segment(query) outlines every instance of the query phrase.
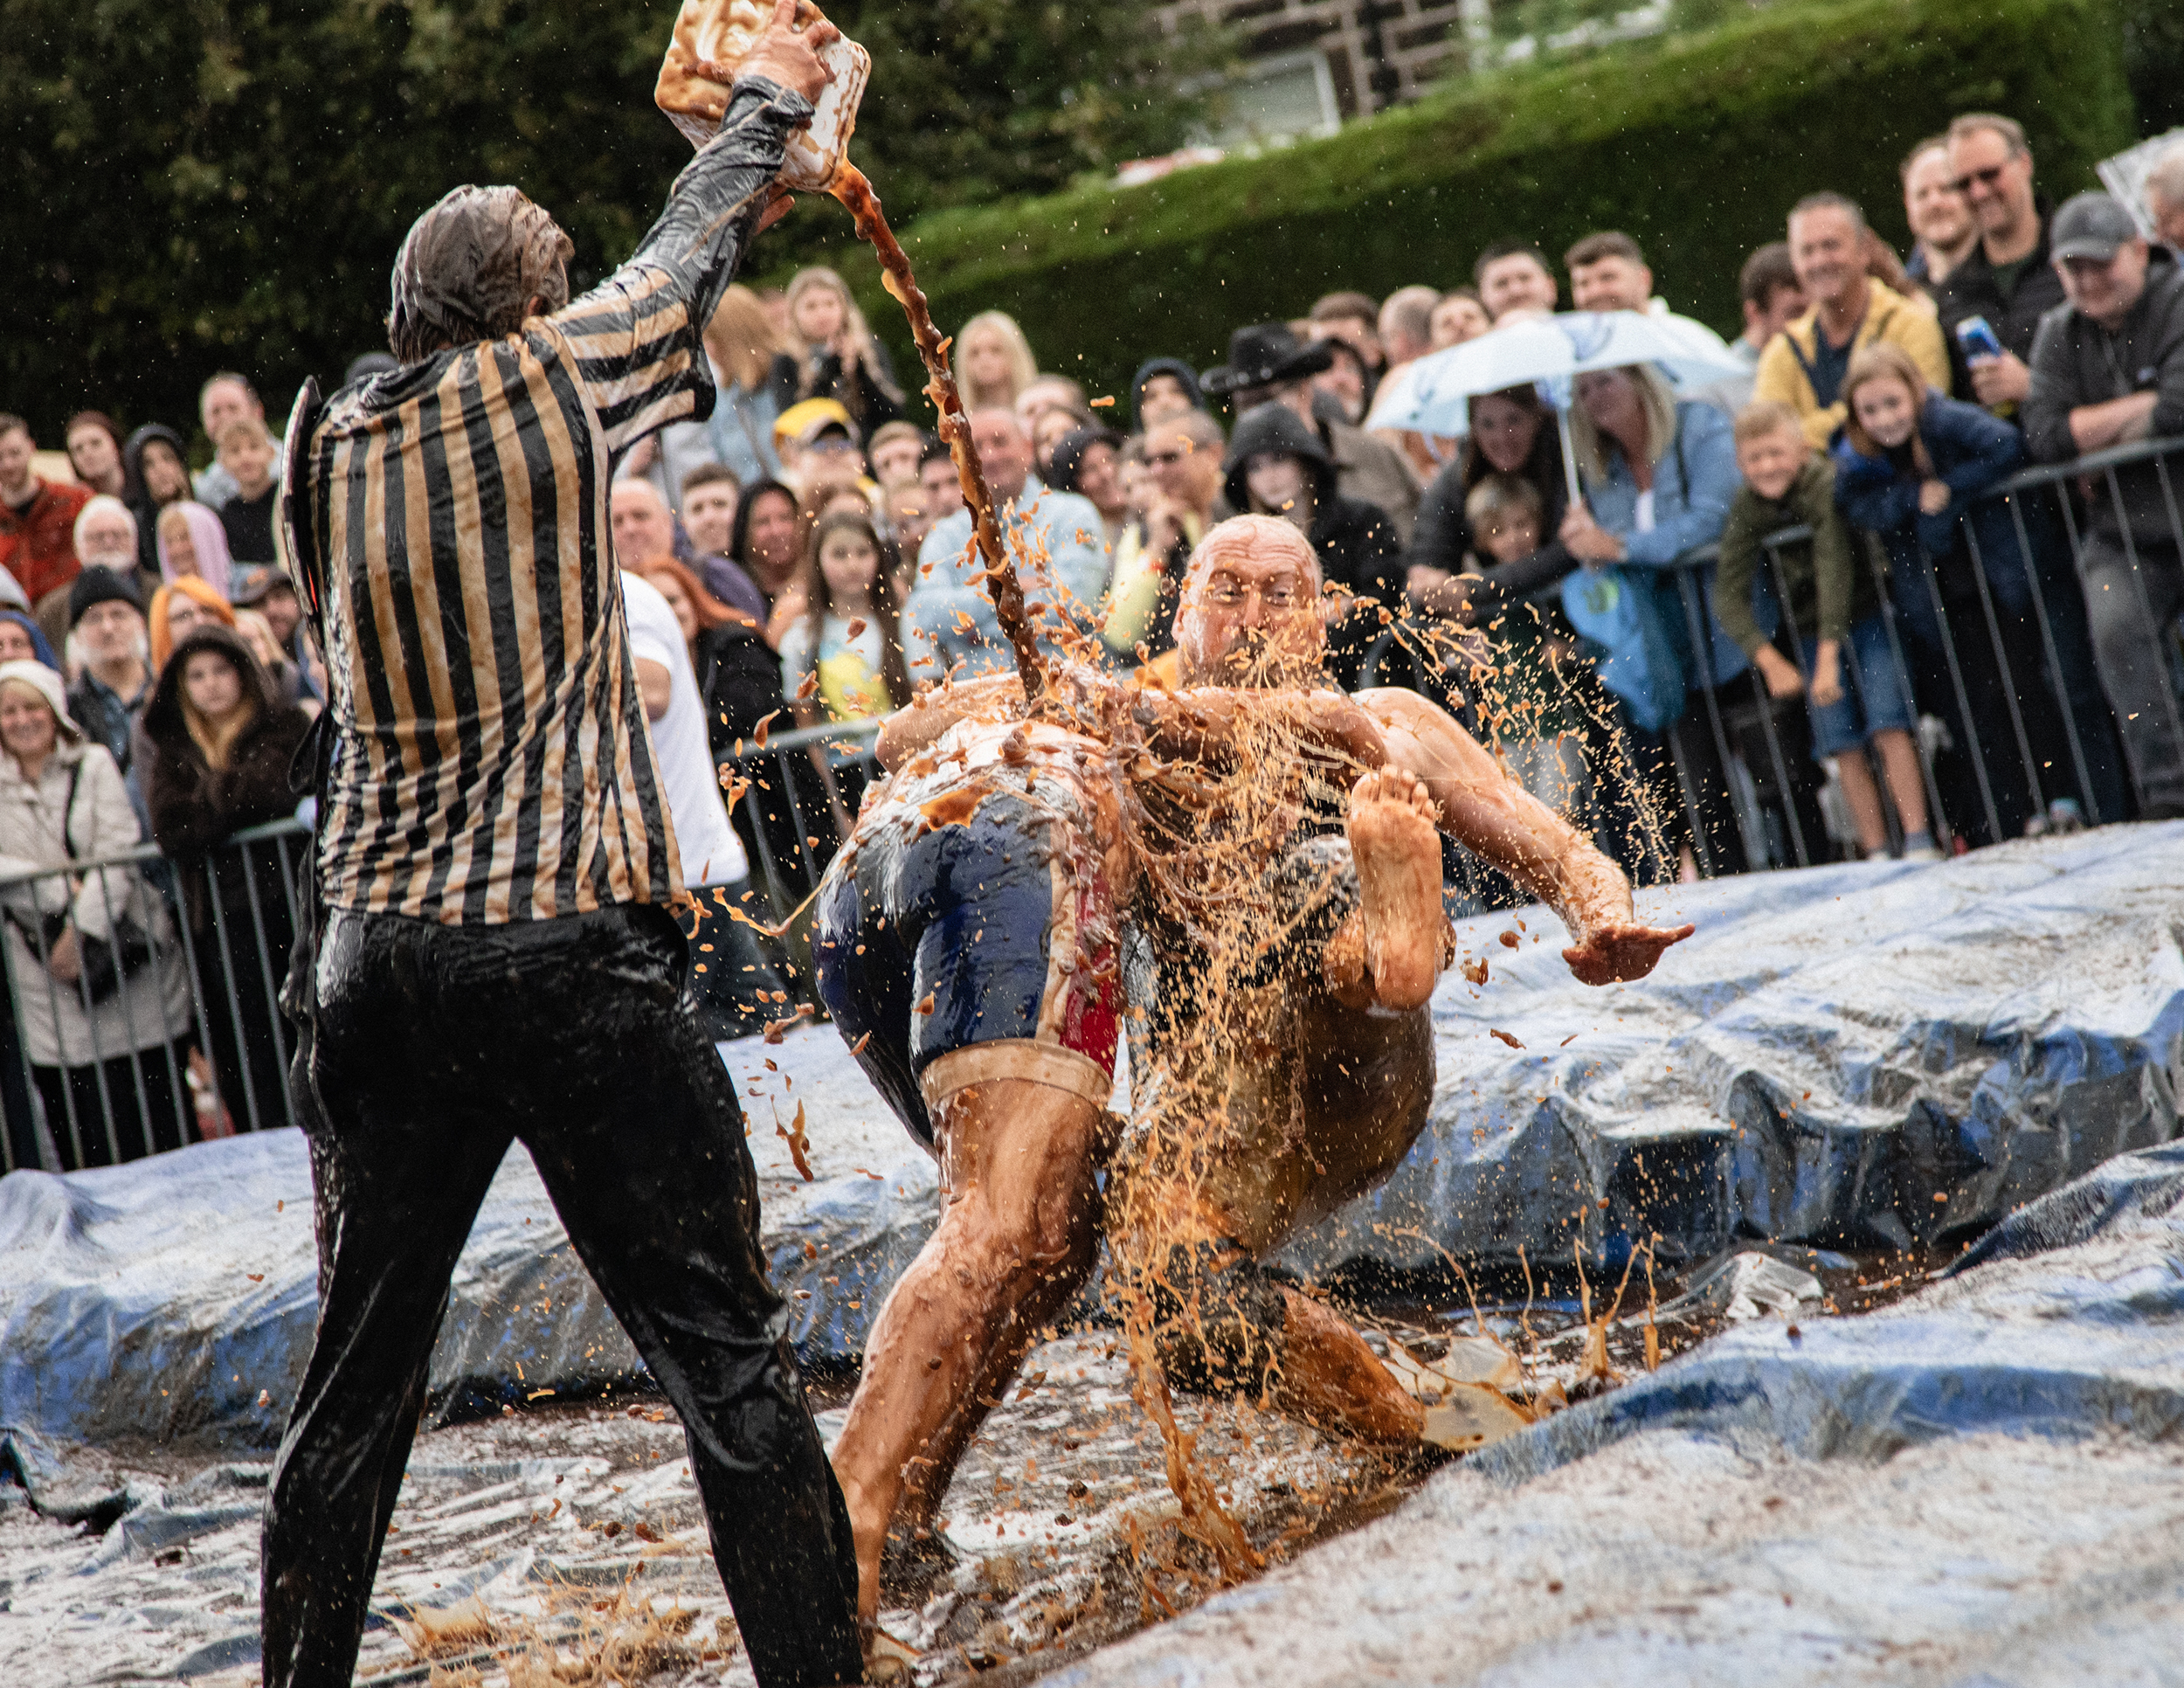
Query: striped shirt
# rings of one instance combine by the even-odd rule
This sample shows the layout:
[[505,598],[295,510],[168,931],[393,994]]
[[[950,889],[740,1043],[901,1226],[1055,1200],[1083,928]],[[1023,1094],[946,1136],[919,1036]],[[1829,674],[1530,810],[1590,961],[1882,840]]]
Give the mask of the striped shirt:
[[811,109],[798,96],[759,83],[739,89],[721,133],[678,179],[666,213],[632,260],[591,294],[506,337],[454,348],[335,395],[309,437],[300,516],[326,566],[325,640],[333,740],[318,867],[328,906],[467,924],[550,918],[622,903],[667,902],[682,889],[675,843],[631,659],[606,509],[613,458],[666,423],[709,414],[714,390],[699,336],[729,281],[782,157],[784,130]]

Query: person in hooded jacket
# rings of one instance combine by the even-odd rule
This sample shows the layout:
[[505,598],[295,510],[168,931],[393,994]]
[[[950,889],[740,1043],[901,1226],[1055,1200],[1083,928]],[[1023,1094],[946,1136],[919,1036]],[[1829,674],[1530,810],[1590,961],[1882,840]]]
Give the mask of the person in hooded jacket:
[[1382,612],[1400,608],[1405,587],[1401,547],[1387,514],[1375,505],[1344,496],[1336,490],[1336,465],[1318,433],[1286,405],[1271,400],[1244,414],[1232,437],[1224,465],[1228,504],[1239,512],[1282,515],[1303,531],[1319,558],[1324,585],[1347,590],[1327,599],[1322,612],[1328,620],[1327,666],[1343,689],[1354,689],[1366,653],[1383,626]]
[[[68,713],[59,673],[35,659],[0,662],[0,875],[41,875],[10,885],[0,902],[15,1002],[6,1005],[45,1107],[47,1126],[64,1172],[112,1164],[184,1145],[196,1133],[185,1079],[190,1000],[181,951],[162,903],[133,867],[116,866],[79,875],[52,871],[72,861],[120,856],[141,842],[140,826],[112,757],[86,737]],[[20,1169],[41,1164],[29,1110],[9,1097],[8,1164]],[[102,992],[95,988],[86,965],[92,944],[106,944],[119,977]]]
[[285,1049],[288,1034],[278,1024],[277,993],[295,937],[280,851],[265,846],[226,847],[232,834],[293,814],[299,802],[290,785],[290,769],[310,723],[301,709],[280,704],[258,659],[237,632],[204,621],[174,648],[142,718],[137,757],[156,841],[178,869],[211,1046],[208,1051],[224,1101],[238,1129],[266,1129],[288,1123]]
[[138,569],[150,578],[164,578],[157,541],[157,517],[166,505],[192,498],[185,443],[178,432],[163,424],[154,422],[141,425],[129,435],[122,452],[128,503],[137,522]]
[[[30,1134],[32,1117],[31,1098],[24,1077],[14,998],[4,969],[0,969],[0,1105],[10,1123],[19,1122],[24,1136],[11,1146],[19,1152],[28,1146],[28,1159],[19,1152],[6,1166],[38,1166],[34,1136]],[[31,613],[26,598],[20,608],[0,609],[0,664],[31,661],[58,673],[60,667],[45,634]]]
[[1144,361],[1132,377],[1130,392],[1136,432],[1143,433],[1192,409],[1204,411],[1206,407],[1195,369],[1182,360],[1171,357],[1153,357]]

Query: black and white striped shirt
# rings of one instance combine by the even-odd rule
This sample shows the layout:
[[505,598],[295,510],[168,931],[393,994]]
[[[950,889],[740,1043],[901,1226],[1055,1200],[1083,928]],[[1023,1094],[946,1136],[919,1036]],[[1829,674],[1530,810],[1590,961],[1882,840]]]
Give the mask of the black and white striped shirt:
[[782,159],[784,131],[812,109],[798,95],[756,82],[739,87],[721,131],[678,179],[666,212],[631,261],[590,294],[504,338],[459,347],[335,394],[310,437],[300,514],[326,567],[325,635],[333,744],[318,871],[328,906],[467,924],[555,917],[626,903],[665,903],[681,889],[675,843],[630,656],[606,512],[612,460],[665,423],[708,415],[714,391],[700,336],[731,276]]

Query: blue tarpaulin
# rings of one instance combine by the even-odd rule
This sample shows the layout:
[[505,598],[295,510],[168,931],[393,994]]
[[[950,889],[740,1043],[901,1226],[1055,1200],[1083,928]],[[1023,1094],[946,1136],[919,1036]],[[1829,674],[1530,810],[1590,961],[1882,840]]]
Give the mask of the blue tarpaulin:
[[[1700,926],[1648,980],[1593,991],[1570,979],[1559,924],[1538,909],[1466,923],[1460,947],[1490,968],[1483,987],[1451,972],[1434,1002],[1441,1074],[1429,1130],[1389,1183],[1291,1244],[1282,1260],[1309,1276],[1359,1265],[1430,1271],[1446,1256],[1482,1265],[1569,1258],[1572,1243],[1614,1267],[1635,1239],[1659,1234],[1662,1263],[1711,1257],[1745,1235],[1856,1249],[1968,1237],[2116,1152],[2170,1139],[2184,1025],[2184,825],[2109,828],[1928,866],[1878,864],[1763,875],[1643,894],[1643,912]],[[275,1441],[309,1350],[315,1294],[308,1159],[293,1131],[212,1143],[117,1170],[0,1179],[0,1422],[59,1442],[131,1436],[262,1449]],[[866,1083],[830,1027],[728,1047],[761,1168],[766,1248],[806,1357],[859,1353],[881,1298],[932,1226],[936,1174]],[[520,1148],[496,1180],[462,1260],[430,1380],[439,1405],[589,1388],[633,1374],[635,1358],[563,1234]],[[795,1173],[784,1138],[802,1107],[816,1180]]]

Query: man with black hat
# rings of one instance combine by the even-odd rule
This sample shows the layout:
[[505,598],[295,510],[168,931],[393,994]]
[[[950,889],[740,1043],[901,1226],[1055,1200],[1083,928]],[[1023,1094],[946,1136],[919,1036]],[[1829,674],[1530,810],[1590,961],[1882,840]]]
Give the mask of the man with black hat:
[[1344,691],[1355,688],[1365,651],[1383,625],[1379,611],[1400,609],[1405,591],[1403,551],[1386,513],[1375,505],[1340,493],[1336,467],[1319,435],[1285,405],[1269,401],[1248,412],[1236,426],[1225,462],[1227,501],[1240,514],[1271,515],[1287,520],[1305,536],[1317,557],[1324,583],[1348,591],[1324,598],[1327,668]]
[[850,1683],[861,1675],[849,1522],[811,1416],[759,1244],[757,1185],[729,1075],[700,1029],[676,910],[688,899],[632,660],[605,507],[612,461],[667,422],[708,413],[715,396],[701,336],[778,190],[789,131],[811,120],[833,25],[794,29],[795,0],[783,0],[740,66],[718,135],[699,150],[633,257],[588,295],[569,301],[570,239],[514,188],[457,189],[417,221],[397,258],[388,336],[401,366],[318,404],[308,387],[292,419],[281,533],[325,651],[329,681],[305,941],[281,1005],[299,1024],[291,1090],[309,1138],[321,1258],[317,1339],[272,1472],[262,1546],[263,1675],[270,1688],[349,1682],[456,1261],[512,1139],[524,1143],[578,1253],[681,1420],[717,1565],[761,1685]]
[[131,762],[135,730],[152,692],[147,630],[142,601],[132,577],[104,565],[84,568],[72,585],[68,599],[69,628],[84,659],[83,673],[66,697],[70,715],[93,740],[104,745],[113,756],[141,816],[144,808]]
[[[2034,458],[2056,462],[2120,445],[2184,433],[2184,276],[2166,250],[2149,246],[2124,204],[2105,193],[2086,192],[2071,198],[2056,213],[2051,233],[2052,259],[2068,300],[2043,316],[2032,348],[2022,423]],[[2179,469],[2148,460],[2098,476],[2079,565],[2099,673],[2138,774],[2146,817],[2184,816],[2184,730],[2166,654],[2184,600],[2184,563],[2174,498]]]
[[1393,525],[1398,542],[1407,546],[1420,500],[1420,485],[1400,451],[1339,417],[1317,409],[1310,378],[1330,367],[1337,354],[1330,342],[1303,342],[1284,323],[1274,322],[1238,329],[1231,336],[1228,363],[1205,371],[1200,384],[1206,395],[1227,398],[1238,419],[1268,401],[1284,405],[1318,434],[1334,468],[1337,490],[1345,496],[1379,507]]

